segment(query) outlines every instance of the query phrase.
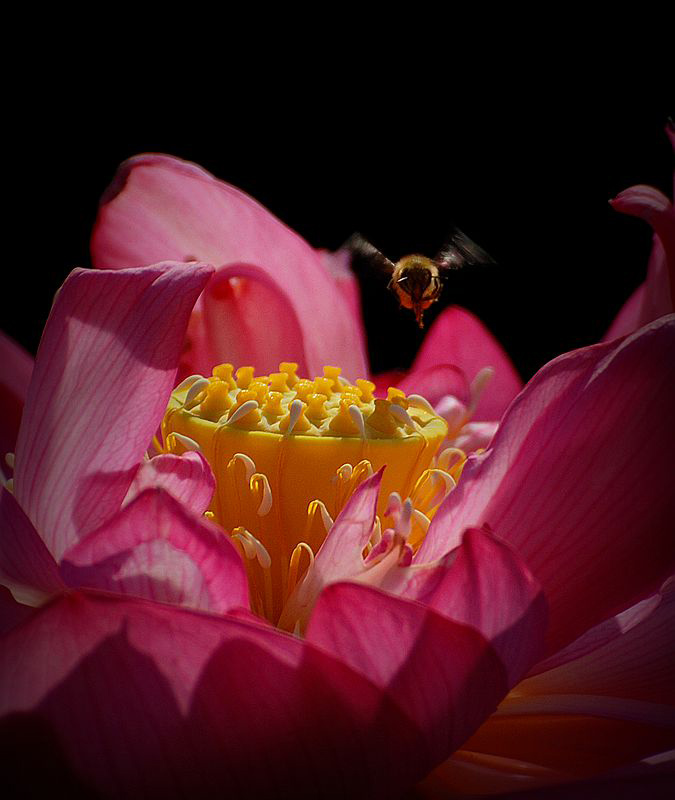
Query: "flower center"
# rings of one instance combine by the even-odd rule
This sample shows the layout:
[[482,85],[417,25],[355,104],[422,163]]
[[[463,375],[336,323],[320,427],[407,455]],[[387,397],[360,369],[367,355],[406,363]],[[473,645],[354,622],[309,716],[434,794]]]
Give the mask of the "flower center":
[[[253,609],[276,623],[302,571],[321,545],[333,521],[360,482],[386,464],[378,509],[379,525],[392,518],[390,495],[413,498],[410,525],[411,546],[423,539],[430,513],[455,483],[443,469],[428,469],[447,433],[447,426],[425,399],[390,387],[387,399],[373,397],[374,384],[364,379],[352,384],[341,377],[339,367],[324,367],[324,374],[309,381],[296,376],[297,364],[282,362],[279,372],[256,377],[253,367],[241,367],[235,373],[232,364],[216,365],[211,377],[191,376],[174,390],[162,424],[164,451],[180,453],[197,446],[212,466],[217,485],[209,514],[239,543],[247,564]],[[452,454],[444,453],[446,463]],[[378,537],[374,530],[373,547]]]

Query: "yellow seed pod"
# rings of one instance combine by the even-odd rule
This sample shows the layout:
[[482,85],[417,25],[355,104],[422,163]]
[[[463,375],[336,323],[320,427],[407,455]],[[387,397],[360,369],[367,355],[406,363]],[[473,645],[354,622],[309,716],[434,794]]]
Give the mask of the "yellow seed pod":
[[307,403],[307,399],[310,394],[314,393],[314,382],[305,379],[301,379],[296,382],[293,388],[296,394],[296,398]]
[[355,404],[350,397],[340,401],[338,412],[329,423],[329,430],[335,434],[342,436],[346,436],[359,435],[361,432],[358,426],[349,412],[349,407]]
[[339,377],[342,371],[341,367],[333,366],[323,366],[323,372],[325,377],[331,379],[333,382],[332,387],[333,391],[337,392],[341,392],[342,385],[339,380]]
[[361,398],[365,403],[369,403],[373,401],[373,393],[376,387],[374,383],[368,380],[362,379],[357,379],[356,382],[357,387],[361,390]]
[[331,378],[318,376],[313,380],[315,393],[321,394],[325,395],[327,399],[330,399],[333,393],[334,380]]
[[409,404],[406,396],[403,391],[395,387],[388,387],[387,400],[398,405],[407,410]]
[[401,425],[399,421],[388,411],[391,404],[389,400],[377,398],[374,402],[375,407],[373,411],[366,419],[366,424],[379,432],[388,436],[392,436]]
[[266,416],[274,418],[281,416],[284,412],[282,405],[283,394],[281,392],[273,391],[269,391],[266,397],[263,411]]
[[312,393],[307,396],[307,408],[306,415],[311,421],[317,423],[326,418],[327,414],[325,407],[325,403],[327,399],[326,395],[317,393]]
[[259,404],[263,403],[267,394],[268,390],[267,382],[263,381],[259,378],[255,378],[248,386],[248,390],[256,393],[256,399]]
[[214,367],[212,371],[213,375],[226,383],[229,389],[233,389],[236,388],[236,384],[232,376],[234,368],[231,363],[224,363]]
[[298,364],[294,362],[281,362],[279,365],[279,371],[287,374],[287,383],[290,388],[292,388],[298,380],[296,373],[298,368]]
[[232,406],[232,401],[229,395],[229,385],[223,380],[217,378],[206,388],[206,397],[201,403],[198,410],[200,416],[204,419],[216,421]]
[[253,379],[254,373],[254,367],[250,366],[242,366],[236,372],[236,385],[241,389],[246,389]]
[[311,428],[311,424],[305,415],[306,409],[306,405],[300,401],[294,400],[289,407],[289,411],[281,420],[279,424],[279,430],[283,433],[289,432],[296,433],[302,433],[307,431]]

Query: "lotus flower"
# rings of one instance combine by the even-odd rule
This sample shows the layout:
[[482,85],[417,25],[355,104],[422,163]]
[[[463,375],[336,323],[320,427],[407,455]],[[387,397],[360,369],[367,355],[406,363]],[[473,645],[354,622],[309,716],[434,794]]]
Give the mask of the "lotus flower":
[[[242,608],[242,563],[264,595],[264,542],[243,532],[228,537],[156,488],[144,491],[118,512],[131,480],[131,462],[97,461],[117,479],[116,522],[88,533],[61,556],[60,573],[36,526],[55,555],[51,526],[80,521],[79,503],[96,481],[84,481],[58,505],[53,501],[56,476],[35,511],[24,514],[13,496],[4,490],[2,570],[14,587],[31,587],[52,598],[36,611],[2,595],[9,627],[0,656],[3,743],[24,789],[57,780],[73,794],[194,796],[397,797],[454,752],[418,791],[451,797],[567,783],[660,756],[674,745],[672,615],[673,519],[668,443],[673,435],[675,317],[668,315],[618,339],[561,356],[543,368],[510,405],[487,452],[470,457],[414,547],[410,544],[412,505],[392,494],[382,512],[392,526],[377,536],[378,491],[400,460],[389,451],[385,470],[340,473],[347,485],[340,512],[286,602],[299,635],[292,636]],[[164,420],[164,447],[179,450],[195,441],[171,426],[186,418],[203,439],[203,449],[217,472],[216,519],[244,496],[223,484],[243,469],[254,510],[267,519],[278,502],[291,502],[302,481],[281,492],[281,473],[249,473],[245,458],[233,458],[232,476],[219,469],[218,447],[226,435],[267,435],[252,429],[270,409],[243,394],[257,391],[252,373],[222,366],[201,384],[197,378],[175,391]],[[77,354],[79,378],[66,381],[75,399],[102,370],[96,340],[118,329],[134,332],[147,312],[95,317],[88,297],[82,309],[66,285],[57,299],[36,365],[36,376]],[[438,419],[432,409],[397,391],[376,405],[339,382],[331,372],[313,384],[352,398],[336,405],[336,426],[358,423],[353,407],[389,413],[407,440]],[[39,392],[34,378],[22,424],[30,430],[57,421],[73,410],[60,392]],[[286,404],[274,435],[303,445],[294,429],[315,401]],[[107,398],[148,397],[140,367],[127,385],[116,369]],[[148,443],[162,413],[133,402]],[[77,453],[77,432],[56,424],[60,452]],[[97,416],[95,404],[86,430],[111,432],[112,410]],[[361,441],[351,430],[333,431],[337,447],[352,448]],[[131,516],[133,509],[150,500],[168,513]],[[124,441],[120,436],[91,445],[98,456]],[[234,399],[221,416],[212,434],[208,415]],[[105,512],[84,501],[86,523]],[[278,375],[293,377],[297,366],[283,361]],[[20,483],[21,430],[17,447],[16,488]],[[116,432],[134,430],[130,412]],[[125,281],[145,270],[121,270]],[[245,561],[231,559],[234,541]],[[156,303],[157,319],[170,315]],[[99,286],[115,275],[102,271]]]

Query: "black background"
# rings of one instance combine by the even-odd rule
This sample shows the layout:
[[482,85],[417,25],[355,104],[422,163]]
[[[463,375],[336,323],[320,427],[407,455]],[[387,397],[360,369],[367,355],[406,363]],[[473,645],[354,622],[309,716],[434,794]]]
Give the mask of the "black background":
[[[193,161],[249,192],[317,247],[336,248],[357,229],[393,260],[410,251],[434,255],[452,224],[462,229],[498,261],[495,267],[466,269],[449,275],[441,301],[427,314],[427,325],[444,306],[456,302],[477,314],[501,341],[525,379],[560,352],[598,341],[625,299],[644,277],[652,237],[647,224],[612,212],[607,199],[634,183],[648,183],[672,193],[672,154],[664,129],[669,109],[664,103],[600,106],[590,111],[542,104],[536,94],[521,104],[505,102],[498,112],[486,106],[478,113],[454,101],[441,111],[407,101],[378,108],[376,95],[358,109],[346,98],[335,98],[321,106],[261,102],[256,108],[223,113],[179,103],[166,114],[147,113],[141,117],[119,108],[107,118],[90,116],[82,106],[13,122],[13,146],[5,153],[5,191],[11,202],[5,241],[5,283],[2,328],[34,353],[55,290],[73,266],[89,266],[88,242],[99,198],[123,159],[144,151],[165,152]],[[411,314],[401,311],[377,275],[360,275],[373,371],[409,365],[422,339]]]

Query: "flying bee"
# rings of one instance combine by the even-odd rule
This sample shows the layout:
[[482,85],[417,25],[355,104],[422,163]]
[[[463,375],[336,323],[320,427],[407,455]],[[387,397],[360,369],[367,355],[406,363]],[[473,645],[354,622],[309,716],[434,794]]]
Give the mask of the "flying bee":
[[388,288],[393,291],[402,307],[412,310],[420,328],[424,328],[423,319],[424,311],[439,298],[442,290],[443,271],[450,269],[459,269],[466,265],[485,264],[495,264],[494,260],[483,250],[458,229],[454,228],[443,247],[433,259],[420,254],[411,254],[403,257],[395,263],[386,258],[381,252],[359,234],[355,234],[345,243],[344,248],[350,250],[353,256],[359,256],[390,277]]

